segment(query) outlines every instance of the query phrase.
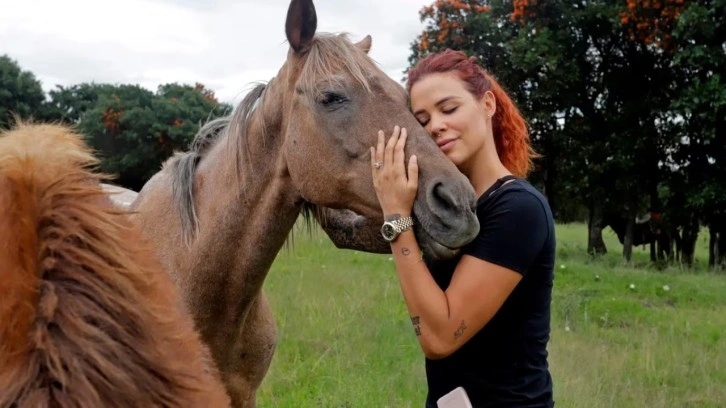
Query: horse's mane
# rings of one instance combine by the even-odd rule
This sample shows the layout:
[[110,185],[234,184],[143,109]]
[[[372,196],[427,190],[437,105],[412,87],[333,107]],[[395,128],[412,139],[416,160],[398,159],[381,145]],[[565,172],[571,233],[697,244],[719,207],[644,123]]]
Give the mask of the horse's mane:
[[189,151],[182,153],[177,153],[166,165],[171,168],[172,182],[172,191],[173,199],[177,204],[181,219],[182,231],[185,240],[188,244],[194,237],[198,229],[198,219],[194,204],[194,176],[198,163],[211,146],[224,135],[233,134],[232,130],[238,130],[238,152],[243,149],[246,139],[247,123],[252,112],[266,89],[266,84],[258,84],[249,92],[231,115],[214,119],[202,126],[195,136]]
[[[213,120],[204,125],[195,136],[189,151],[178,154],[166,164],[171,167],[173,196],[179,211],[184,239],[188,244],[192,241],[198,230],[198,219],[194,204],[194,175],[198,164],[211,145],[224,138],[236,139],[237,165],[239,170],[241,158],[248,154],[247,139],[250,119],[256,108],[262,104],[262,100],[269,85],[259,84],[249,92],[231,115]],[[346,34],[317,33],[306,55],[306,60],[299,78],[299,83],[302,88],[313,92],[317,91],[322,77],[332,83],[342,79],[334,74],[342,68],[356,81],[370,92],[370,87],[366,71],[373,67],[373,63],[356,45],[351,42]],[[309,204],[303,207],[303,213],[308,221],[312,211],[318,211]]]
[[202,345],[171,282],[124,213],[116,211],[98,183],[105,178],[93,171],[98,163],[78,135],[67,128],[53,125],[21,125],[15,130],[0,134],[0,325],[0,407],[79,407],[192,406],[203,402],[207,405],[229,404],[221,384],[204,367]]

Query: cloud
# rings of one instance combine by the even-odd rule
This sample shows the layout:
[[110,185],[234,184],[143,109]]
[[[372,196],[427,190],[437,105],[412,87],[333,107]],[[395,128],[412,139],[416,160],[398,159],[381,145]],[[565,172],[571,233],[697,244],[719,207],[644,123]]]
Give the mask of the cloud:
[[[235,103],[247,92],[250,83],[272,78],[283,63],[288,49],[283,29],[289,0],[206,0],[126,0],[122,2],[103,0],[27,0],[22,2],[7,2],[0,14],[0,54],[7,54],[19,62],[22,68],[33,72],[42,82],[45,89],[84,82],[137,83],[154,91],[159,84],[173,82],[191,83],[201,82],[213,89],[221,100]],[[315,2],[318,15],[318,31],[348,32],[355,41],[368,34],[373,35],[373,47],[370,54],[387,74],[397,80],[402,77],[410,51],[409,45],[423,28],[418,19],[418,10],[429,2],[425,0],[319,0]]]

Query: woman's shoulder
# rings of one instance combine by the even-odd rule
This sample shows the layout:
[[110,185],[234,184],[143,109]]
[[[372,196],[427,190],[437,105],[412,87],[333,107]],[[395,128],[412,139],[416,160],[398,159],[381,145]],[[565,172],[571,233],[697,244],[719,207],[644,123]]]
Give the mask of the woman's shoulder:
[[516,178],[502,186],[488,195],[479,199],[478,207],[489,211],[498,209],[516,213],[520,211],[527,213],[536,212],[541,212],[548,218],[552,217],[548,202],[544,195],[526,179]]

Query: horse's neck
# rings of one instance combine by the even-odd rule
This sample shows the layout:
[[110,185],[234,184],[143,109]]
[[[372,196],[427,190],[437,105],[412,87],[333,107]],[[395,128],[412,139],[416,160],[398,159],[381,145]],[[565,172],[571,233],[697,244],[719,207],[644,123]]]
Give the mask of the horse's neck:
[[[236,141],[221,139],[208,153],[200,163],[196,177],[197,212],[200,228],[192,247],[191,278],[195,289],[192,300],[194,309],[208,313],[208,319],[197,319],[212,324],[232,324],[237,327],[247,308],[260,291],[264,280],[278,252],[284,243],[300,212],[300,208],[295,189],[291,185],[281,153],[282,144],[274,134],[266,134],[264,143],[259,132],[253,132],[249,137],[249,155],[243,154],[241,162],[237,163]],[[228,320],[220,323],[220,318]],[[274,130],[274,126],[266,131]]]

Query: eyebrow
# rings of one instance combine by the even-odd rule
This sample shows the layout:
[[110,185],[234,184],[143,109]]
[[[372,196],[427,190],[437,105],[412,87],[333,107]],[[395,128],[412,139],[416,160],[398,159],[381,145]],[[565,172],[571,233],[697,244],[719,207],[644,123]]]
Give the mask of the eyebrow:
[[[449,96],[443,98],[437,102],[436,102],[435,106],[439,106],[447,102],[447,101],[457,98],[454,96]],[[425,113],[426,112],[422,109],[419,110],[415,112],[414,111],[414,116],[416,116],[421,113]]]

